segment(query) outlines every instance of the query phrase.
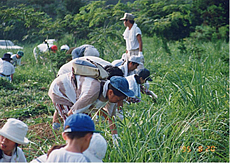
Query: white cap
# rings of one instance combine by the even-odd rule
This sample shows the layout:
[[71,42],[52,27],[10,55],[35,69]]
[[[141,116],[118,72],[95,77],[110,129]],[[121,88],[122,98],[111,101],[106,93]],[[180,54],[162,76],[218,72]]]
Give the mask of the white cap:
[[69,50],[69,46],[65,44],[66,45],[62,45],[60,48],[60,50],[64,50],[68,51]]
[[139,63],[137,64],[142,65],[143,64],[142,61],[142,57],[140,56],[132,55],[129,59],[130,62]]
[[8,55],[9,53],[12,57],[13,53],[11,52],[7,52]]
[[101,134],[97,133],[93,133],[93,135],[89,145],[88,149],[83,152],[84,156],[86,156],[90,161],[91,162],[103,162],[102,160],[105,156],[107,148],[107,143],[103,136]]
[[84,56],[94,56],[99,57],[100,55],[97,49],[93,46],[90,46],[86,47],[86,48],[84,52]]

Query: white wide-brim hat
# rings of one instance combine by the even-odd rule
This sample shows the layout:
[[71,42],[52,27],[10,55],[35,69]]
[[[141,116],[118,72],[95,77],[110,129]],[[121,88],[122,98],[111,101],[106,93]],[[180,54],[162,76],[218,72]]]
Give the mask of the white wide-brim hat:
[[0,135],[14,142],[19,144],[24,145],[28,144],[30,141],[25,137],[27,133],[28,129],[28,126],[23,122],[14,118],[9,118],[5,124],[0,130]]
[[107,143],[103,136],[101,134],[97,133],[93,133],[93,135],[89,145],[88,149],[87,149],[83,152],[84,156],[86,156],[90,161],[91,162],[103,162],[102,160],[105,156],[107,148]]

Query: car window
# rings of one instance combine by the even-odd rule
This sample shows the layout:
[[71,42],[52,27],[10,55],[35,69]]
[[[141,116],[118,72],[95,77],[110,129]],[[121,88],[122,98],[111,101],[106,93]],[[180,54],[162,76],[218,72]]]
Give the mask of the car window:
[[0,46],[14,46],[13,42],[9,40],[0,40]]
[[14,46],[13,42],[12,42],[9,40],[7,40],[7,46]]
[[1,40],[0,42],[0,46],[5,46],[6,44],[4,40]]

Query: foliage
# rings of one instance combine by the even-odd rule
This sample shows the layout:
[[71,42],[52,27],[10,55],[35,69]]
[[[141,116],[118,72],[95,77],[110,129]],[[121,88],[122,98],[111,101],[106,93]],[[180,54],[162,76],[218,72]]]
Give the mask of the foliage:
[[216,28],[208,26],[196,26],[195,32],[191,33],[191,37],[193,37],[198,40],[207,41],[211,41],[209,40],[216,41],[220,39],[228,41],[229,25],[228,25],[220,27],[216,32]]
[[[99,116],[95,121],[97,130],[103,131],[102,135],[104,136],[108,143],[108,147],[104,162],[227,162],[229,159],[229,120],[229,61],[229,48],[228,44],[222,40],[216,41],[202,41],[195,38],[188,38],[177,41],[167,42],[172,55],[168,55],[162,47],[162,43],[158,37],[143,37],[145,62],[145,67],[150,70],[153,81],[150,84],[150,89],[159,96],[156,104],[146,95],[142,95],[142,102],[135,104],[124,104],[123,110],[124,114],[124,120],[116,119],[115,123],[117,124],[118,128],[120,147],[115,147],[112,142],[111,133],[108,123]],[[9,83],[13,89],[8,89],[3,86],[0,90],[0,110],[3,121],[9,117],[20,118],[29,125],[28,138],[35,143],[22,147],[27,157],[27,161],[31,161],[35,157],[47,152],[50,147],[54,144],[62,144],[66,142],[61,138],[61,131],[53,131],[51,128],[54,107],[47,93],[50,85],[54,78],[52,71],[50,62],[46,62],[45,65],[35,64],[33,55],[29,55],[31,50],[34,45],[27,45],[24,49],[26,57],[22,58],[23,66],[17,67],[14,77],[14,82]],[[104,56],[107,60],[112,61],[114,56],[111,50]],[[123,48],[120,44],[118,47]]]
[[0,78],[0,89],[4,89],[2,88],[11,90],[15,89],[15,88],[12,83],[11,83],[7,80],[3,78]]
[[39,104],[35,106],[29,106],[25,108],[23,108],[11,110],[3,115],[5,116],[3,117],[10,118],[25,119],[30,117],[34,117],[38,115],[47,114],[49,113],[47,109],[47,106],[40,104]]
[[[104,162],[229,162],[229,79],[228,10],[229,2],[224,0],[217,1],[213,0],[189,0],[185,1],[177,0],[162,1],[156,0],[137,0],[133,2],[122,3],[120,1],[114,5],[108,5],[105,0],[92,2],[79,9],[79,13],[74,14],[77,10],[66,12],[66,14],[54,17],[41,10],[37,10],[32,6],[16,6],[7,8],[3,2],[0,14],[0,37],[8,38],[13,37],[19,41],[24,35],[24,40],[35,41],[48,37],[58,38],[58,46],[66,43],[71,46],[79,45],[86,43],[95,45],[104,59],[111,61],[119,59],[125,49],[122,34],[125,28],[119,19],[123,16],[124,12],[130,12],[137,16],[135,20],[143,33],[143,39],[145,62],[145,67],[149,69],[153,80],[150,84],[150,89],[159,96],[156,104],[147,96],[142,94],[142,102],[135,104],[124,104],[124,121],[116,118],[115,122],[118,127],[120,147],[113,146],[109,125],[100,117],[95,121],[97,130],[104,131],[103,135],[108,143],[108,147]],[[50,85],[56,76],[52,73],[57,71],[60,66],[65,63],[65,56],[59,52],[52,56],[43,64],[36,64],[31,51],[36,44],[26,44],[23,50],[26,56],[22,58],[23,65],[16,68],[13,83],[0,79],[0,107],[1,117],[4,121],[9,117],[14,117],[22,119],[29,125],[28,138],[34,142],[23,148],[29,162],[38,155],[45,154],[53,144],[62,144],[66,142],[61,138],[61,131],[52,131],[51,126],[54,107],[47,93]],[[17,39],[15,33],[16,28],[19,32]],[[7,51],[3,49],[1,56]]]
[[153,1],[143,0],[138,0],[131,2],[123,3],[120,1],[115,4],[107,4],[110,2],[104,1],[100,1],[84,2],[80,0],[68,1],[70,0],[58,1],[48,1],[44,3],[35,0],[31,1],[23,0],[12,3],[16,6],[3,6],[9,4],[8,0],[6,4],[4,2],[0,15],[1,27],[0,37],[15,40],[25,40],[29,42],[40,40],[48,37],[52,37],[58,39],[62,38],[66,34],[72,34],[75,41],[79,39],[88,39],[94,30],[98,30],[99,31],[105,29],[120,31],[122,23],[116,23],[125,12],[130,12],[137,16],[135,20],[141,28],[144,35],[152,36],[156,35],[161,38],[165,49],[169,54],[170,52],[166,44],[167,40],[180,40],[190,35],[190,33],[194,31],[196,26],[207,25],[216,30],[217,35],[224,36],[219,34],[219,28],[228,25],[229,16],[228,11],[229,2],[224,0],[219,1],[211,0],[200,1],[198,0],[189,0],[185,1],[177,0],[167,0],[161,1],[157,0]]

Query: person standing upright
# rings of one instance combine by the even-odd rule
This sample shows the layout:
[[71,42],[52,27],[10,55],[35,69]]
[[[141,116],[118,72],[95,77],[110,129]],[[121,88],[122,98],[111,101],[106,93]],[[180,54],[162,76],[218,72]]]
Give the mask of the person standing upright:
[[[138,55],[142,56],[143,55],[142,50],[143,45],[142,40],[142,34],[140,29],[134,21],[134,16],[130,13],[125,13],[123,18],[119,19],[122,20],[124,23],[124,27],[125,25],[126,29],[123,34],[123,36],[126,42],[126,53],[127,61],[133,55]],[[144,59],[143,62],[144,64]]]

